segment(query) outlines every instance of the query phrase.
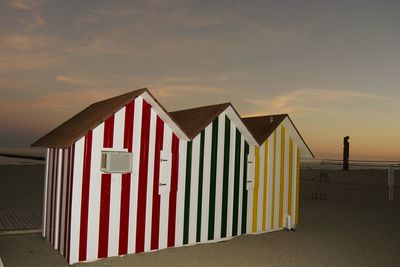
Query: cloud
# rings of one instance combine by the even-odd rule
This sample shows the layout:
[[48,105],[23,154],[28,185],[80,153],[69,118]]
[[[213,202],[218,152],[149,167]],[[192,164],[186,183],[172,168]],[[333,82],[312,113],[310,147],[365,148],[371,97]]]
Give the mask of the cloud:
[[154,85],[155,88],[152,91],[156,97],[161,98],[168,98],[179,97],[183,96],[189,98],[190,96],[197,95],[218,95],[227,93],[227,90],[223,88],[214,87],[200,86],[188,85],[184,85],[158,86]]
[[[276,96],[270,99],[256,98],[246,98],[245,101],[255,107],[254,110],[262,110],[263,112],[274,113],[295,113],[299,114],[310,113],[327,115],[328,114],[334,114],[340,111],[340,107],[344,104],[351,104],[357,101],[380,101],[391,102],[392,98],[385,96],[352,91],[339,90],[307,89],[289,91],[288,93]],[[254,113],[248,115],[259,115]]]

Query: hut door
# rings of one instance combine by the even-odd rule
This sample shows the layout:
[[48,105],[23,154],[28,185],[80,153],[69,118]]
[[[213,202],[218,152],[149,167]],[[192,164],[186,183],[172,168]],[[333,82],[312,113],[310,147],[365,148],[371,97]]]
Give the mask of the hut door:
[[159,193],[169,193],[170,191],[171,170],[171,164],[172,160],[171,153],[163,150],[161,151],[160,152],[160,170],[159,189]]
[[254,155],[249,154],[248,156],[247,165],[247,181],[246,186],[247,184],[247,190],[255,188],[254,187],[254,170],[255,160]]

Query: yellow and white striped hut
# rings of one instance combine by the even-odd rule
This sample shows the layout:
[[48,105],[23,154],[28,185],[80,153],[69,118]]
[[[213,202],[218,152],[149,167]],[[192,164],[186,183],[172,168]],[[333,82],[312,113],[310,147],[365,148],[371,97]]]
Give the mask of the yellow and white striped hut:
[[287,114],[274,115],[243,118],[244,123],[252,133],[260,146],[249,146],[247,186],[248,199],[247,208],[247,233],[253,233],[280,230],[284,228],[292,229],[298,222],[299,188],[299,172],[300,158],[309,159],[315,157]]

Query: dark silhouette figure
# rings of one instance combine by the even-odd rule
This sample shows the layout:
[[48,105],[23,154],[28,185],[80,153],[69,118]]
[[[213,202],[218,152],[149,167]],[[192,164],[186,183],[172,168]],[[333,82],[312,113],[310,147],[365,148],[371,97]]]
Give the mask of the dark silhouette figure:
[[349,170],[349,161],[349,136],[345,136],[344,139],[343,146],[344,144],[343,151],[343,170]]

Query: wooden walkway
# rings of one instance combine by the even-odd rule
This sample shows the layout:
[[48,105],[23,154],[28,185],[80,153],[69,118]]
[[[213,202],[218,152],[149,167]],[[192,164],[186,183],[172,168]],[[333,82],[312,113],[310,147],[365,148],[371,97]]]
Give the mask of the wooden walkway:
[[31,209],[20,209],[16,210],[8,209],[0,210],[0,232],[4,232],[24,230],[33,230],[40,229],[42,221],[41,215],[38,211]]

